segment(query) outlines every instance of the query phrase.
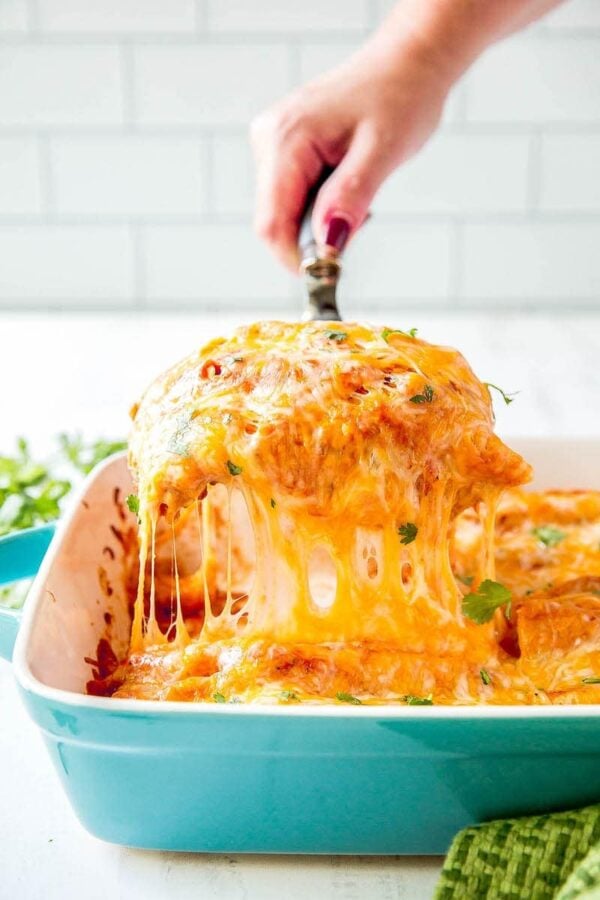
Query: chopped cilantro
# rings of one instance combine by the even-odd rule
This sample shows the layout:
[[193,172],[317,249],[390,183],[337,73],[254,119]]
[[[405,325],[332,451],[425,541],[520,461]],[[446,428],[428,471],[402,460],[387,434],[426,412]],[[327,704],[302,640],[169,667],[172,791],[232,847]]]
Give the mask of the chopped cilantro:
[[298,697],[297,693],[291,690],[283,690],[280,695],[280,699],[285,702],[299,701],[299,697]]
[[426,697],[420,697],[413,695],[409,694],[402,697],[402,698],[407,705],[422,706],[426,706],[433,705],[433,699],[431,693]]
[[398,534],[401,538],[401,544],[407,545],[411,543],[415,540],[418,533],[418,528],[413,522],[408,522],[400,526],[397,529]]
[[389,336],[397,333],[414,338],[419,330],[416,328],[412,328],[407,331],[396,329],[384,328],[381,333],[381,336],[387,344]]
[[496,385],[488,382],[484,382],[484,385],[489,389],[487,390],[493,389],[497,391],[502,397],[506,405],[510,405],[513,401],[515,397],[518,392],[516,392],[509,394],[504,391]]
[[134,494],[128,495],[126,500],[127,506],[130,511],[136,515],[140,514],[139,513],[139,497]]
[[410,402],[417,404],[430,403],[432,402],[434,395],[434,391],[431,385],[426,385],[423,390],[423,393],[415,395],[410,398]]
[[356,705],[362,705],[362,701],[358,698],[346,692],[339,692],[335,695],[338,701]]
[[547,547],[554,547],[567,537],[566,533],[557,528],[547,525],[549,526],[541,526],[533,529],[532,534]]
[[226,466],[231,476],[237,476],[241,474],[243,470],[243,468],[237,465],[230,460],[227,460]]
[[600,677],[598,676],[588,676],[590,677],[585,677],[582,679],[582,683],[588,685],[600,685]]
[[458,580],[463,584],[468,587],[472,586],[474,579],[474,575],[457,575]]
[[276,500],[273,498],[271,498],[270,503],[271,508],[274,509],[275,509],[276,505]]
[[215,692],[213,695],[213,701],[216,703],[226,703],[226,699],[224,695],[223,694],[219,692]]
[[479,586],[477,590],[466,595],[462,603],[462,610],[463,614],[477,623],[482,624],[490,621],[496,609],[510,602],[511,598],[511,592],[501,584],[486,578]]
[[328,330],[330,331],[325,332],[325,336],[329,339],[337,342],[341,342],[346,340],[348,336],[347,332],[332,330]]
[[489,674],[485,668],[480,669],[480,675],[482,683],[487,686],[491,684],[491,678]]

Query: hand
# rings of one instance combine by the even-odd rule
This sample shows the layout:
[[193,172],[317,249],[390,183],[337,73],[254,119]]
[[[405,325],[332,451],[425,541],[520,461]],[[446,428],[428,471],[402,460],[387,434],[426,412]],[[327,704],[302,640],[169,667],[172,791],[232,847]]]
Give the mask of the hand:
[[437,127],[449,88],[490,44],[533,21],[561,0],[400,0],[370,41],[344,64],[305,86],[259,116],[252,125],[251,135],[257,166],[256,229],[288,267],[297,272],[297,232],[309,188],[316,182],[324,166],[336,168],[318,194],[313,217],[313,230],[317,240],[340,250],[365,219],[376,191],[390,172],[417,151]]
[[345,63],[296,91],[260,115],[251,126],[251,138],[257,165],[257,191],[255,229],[287,266],[294,271],[298,269],[297,235],[308,192],[325,166],[335,167],[335,171],[319,192],[313,216],[313,228],[318,240],[341,250],[351,236],[364,222],[372,200],[382,182],[397,166],[415,153],[436,128],[451,81],[446,75],[443,65],[423,46],[408,40],[401,51],[388,52],[378,43],[367,45]]

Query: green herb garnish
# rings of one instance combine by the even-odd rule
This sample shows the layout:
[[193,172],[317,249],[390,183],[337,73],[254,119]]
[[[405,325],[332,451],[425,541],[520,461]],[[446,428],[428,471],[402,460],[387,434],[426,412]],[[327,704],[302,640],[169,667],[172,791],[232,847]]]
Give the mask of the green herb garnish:
[[140,514],[139,513],[139,497],[134,494],[129,494],[126,499],[127,506],[130,511],[136,515]]
[[458,580],[463,584],[468,587],[472,586],[474,579],[474,575],[457,575]]
[[325,336],[329,339],[337,342],[341,342],[347,339],[348,335],[347,333],[342,331],[331,330],[325,332]]
[[510,405],[514,400],[515,397],[518,392],[515,392],[511,394],[508,394],[495,384],[487,382],[482,383],[489,389],[487,390],[493,389],[497,391],[502,397],[506,405]]
[[227,460],[226,466],[231,476],[237,476],[241,474],[243,470],[243,468],[237,465],[230,460]]
[[480,675],[482,683],[487,686],[491,684],[491,678],[489,674],[486,669],[482,668],[480,671]]
[[409,694],[402,697],[402,699],[407,705],[422,706],[426,706],[433,705],[433,698],[431,694],[426,697],[420,697],[413,695]]
[[73,477],[78,478],[80,474],[88,474],[95,465],[107,456],[124,449],[126,442],[99,440],[86,444],[80,435],[70,436],[62,434],[58,436],[59,455],[47,463],[40,463],[33,458],[27,441],[21,437],[17,439],[17,449],[14,455],[0,456],[0,536],[11,532],[28,528],[55,520],[60,516],[63,500],[71,490]]
[[434,395],[434,391],[431,385],[426,385],[423,390],[423,393],[415,395],[410,398],[410,402],[417,404],[430,403],[432,402]]
[[127,449],[127,443],[123,441],[114,441],[99,439],[90,443],[85,443],[80,433],[72,436],[62,433],[58,437],[59,447],[65,457],[73,467],[83,474],[87,474],[101,461],[109,456]]
[[401,538],[401,544],[408,545],[414,541],[418,533],[418,528],[413,522],[408,522],[400,526],[397,529],[398,534]]
[[226,699],[224,695],[223,694],[219,692],[215,692],[213,695],[213,701],[216,703],[226,703]]
[[396,329],[384,328],[381,333],[381,337],[387,342],[390,335],[397,333],[414,338],[418,332],[418,328],[412,328],[407,331]]
[[567,537],[566,533],[553,526],[540,526],[532,530],[532,534],[547,547],[554,547]]
[[275,509],[276,505],[276,502],[274,498],[271,498],[270,503],[271,508],[274,509]]
[[477,623],[482,624],[490,621],[496,609],[510,602],[511,598],[511,592],[501,584],[487,579],[481,583],[476,591],[468,594],[463,598],[462,607],[463,614]]
[[588,676],[590,677],[585,677],[581,680],[583,684],[592,685],[600,685],[600,677],[598,676]]
[[299,701],[299,697],[298,697],[297,693],[291,690],[283,690],[280,695],[281,700],[285,702]]
[[358,698],[348,693],[344,692],[339,692],[335,695],[338,701],[356,705],[362,705],[362,701]]

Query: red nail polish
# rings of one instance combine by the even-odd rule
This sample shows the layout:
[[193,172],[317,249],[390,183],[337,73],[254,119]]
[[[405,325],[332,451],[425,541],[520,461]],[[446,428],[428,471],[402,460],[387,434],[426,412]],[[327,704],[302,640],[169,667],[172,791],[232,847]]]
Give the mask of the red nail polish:
[[333,216],[329,221],[327,225],[325,240],[326,245],[333,248],[339,252],[343,250],[350,234],[350,223],[344,218]]

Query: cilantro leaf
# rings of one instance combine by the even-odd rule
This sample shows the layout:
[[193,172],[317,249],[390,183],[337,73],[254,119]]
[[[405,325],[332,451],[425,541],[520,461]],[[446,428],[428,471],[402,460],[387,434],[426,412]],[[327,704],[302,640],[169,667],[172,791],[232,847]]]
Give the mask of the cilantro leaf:
[[134,494],[129,494],[126,499],[127,506],[130,511],[136,515],[140,514],[139,513],[139,497]]
[[433,699],[431,694],[425,697],[420,697],[413,695],[409,694],[402,697],[402,698],[407,705],[422,706],[426,706],[433,705]]
[[462,611],[464,615],[479,624],[483,624],[491,620],[496,609],[510,602],[511,598],[511,592],[501,584],[486,578],[479,586],[477,591],[469,593],[463,598]]
[[502,397],[506,405],[510,405],[513,401],[518,392],[515,392],[511,394],[508,394],[495,384],[487,382],[482,383],[489,389],[487,390],[493,389],[499,393]]
[[548,525],[546,526],[541,526],[533,529],[532,534],[547,547],[554,547],[567,537],[566,533],[553,526]]
[[237,476],[241,474],[243,470],[243,468],[229,460],[228,459],[226,465],[230,475]]
[[430,403],[432,402],[434,395],[434,391],[430,384],[424,386],[423,393],[415,395],[410,398],[410,402],[417,404]]
[[482,683],[487,686],[491,684],[491,678],[489,674],[486,669],[482,668],[480,671],[480,675]]
[[285,702],[298,701],[299,703],[299,698],[296,692],[289,690],[283,690],[280,695],[280,699]]
[[362,705],[362,701],[358,698],[346,692],[339,692],[335,695],[338,701],[347,703],[355,705]]
[[344,341],[348,338],[348,334],[346,332],[333,330],[325,331],[325,336],[330,340],[336,341],[337,343]]
[[468,587],[472,586],[474,579],[474,575],[457,575],[458,580],[463,584]]
[[412,338],[416,337],[418,330],[417,328],[412,328],[407,331],[396,329],[384,328],[381,333],[381,336],[388,344],[390,335],[395,334],[401,334]]
[[226,699],[224,695],[223,694],[219,692],[215,692],[213,695],[213,701],[216,703],[226,703]]
[[411,543],[415,540],[418,533],[418,528],[413,522],[408,522],[400,526],[397,529],[398,534],[401,538],[401,544],[407,545]]

